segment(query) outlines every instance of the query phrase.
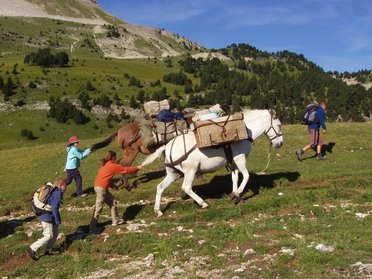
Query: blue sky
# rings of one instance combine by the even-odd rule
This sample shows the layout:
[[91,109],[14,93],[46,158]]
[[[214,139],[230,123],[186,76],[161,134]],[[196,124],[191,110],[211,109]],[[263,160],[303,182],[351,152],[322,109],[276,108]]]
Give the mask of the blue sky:
[[372,0],[366,0],[250,0],[189,0],[185,1],[169,0],[160,0],[156,1],[148,0],[98,0],[101,7],[110,13],[130,23],[140,24],[163,28],[181,35],[208,48],[222,48],[234,43],[247,43],[259,49],[274,52],[285,49],[293,52],[300,53],[327,71],[347,71],[351,72],[366,69],[372,70]]

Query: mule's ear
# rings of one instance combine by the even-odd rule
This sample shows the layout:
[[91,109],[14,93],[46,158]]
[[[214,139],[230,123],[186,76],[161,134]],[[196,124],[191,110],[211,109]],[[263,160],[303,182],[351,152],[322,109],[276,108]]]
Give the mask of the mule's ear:
[[275,110],[271,109],[269,109],[269,112],[272,117],[272,118],[276,118],[276,114]]

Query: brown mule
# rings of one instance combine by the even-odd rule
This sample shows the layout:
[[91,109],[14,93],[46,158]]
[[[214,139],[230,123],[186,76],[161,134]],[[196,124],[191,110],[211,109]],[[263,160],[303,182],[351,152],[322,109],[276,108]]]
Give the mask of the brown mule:
[[111,143],[117,137],[117,142],[119,147],[123,150],[123,155],[118,161],[121,165],[126,166],[131,166],[133,162],[139,153],[146,155],[152,154],[160,145],[152,145],[149,147],[144,146],[142,142],[142,137],[140,128],[138,122],[132,122],[122,127],[116,132],[112,134],[102,141],[94,144],[91,147],[92,150],[96,150],[105,147]]

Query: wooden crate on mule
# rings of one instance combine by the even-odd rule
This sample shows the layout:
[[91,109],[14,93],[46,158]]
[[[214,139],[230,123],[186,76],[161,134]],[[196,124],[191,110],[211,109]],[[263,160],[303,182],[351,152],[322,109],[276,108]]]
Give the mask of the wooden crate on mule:
[[242,140],[248,139],[248,133],[245,125],[243,113],[234,113],[236,114],[216,118],[208,120],[197,121],[193,123],[194,127],[194,133],[196,138],[197,144],[199,148],[210,147],[226,144],[237,141]]

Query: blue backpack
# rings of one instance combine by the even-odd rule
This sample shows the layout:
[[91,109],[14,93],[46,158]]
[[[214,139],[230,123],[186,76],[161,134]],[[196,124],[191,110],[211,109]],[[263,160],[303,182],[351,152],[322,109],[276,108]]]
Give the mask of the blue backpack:
[[312,104],[307,105],[305,109],[305,113],[302,120],[302,123],[306,125],[314,124],[319,122],[316,116],[317,112],[319,108],[319,105],[317,104],[312,103]]
[[157,120],[163,122],[172,122],[175,120],[184,120],[184,118],[182,112],[171,112],[173,111],[166,109],[162,109],[164,110],[160,110],[156,117]]

